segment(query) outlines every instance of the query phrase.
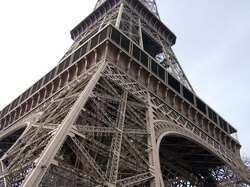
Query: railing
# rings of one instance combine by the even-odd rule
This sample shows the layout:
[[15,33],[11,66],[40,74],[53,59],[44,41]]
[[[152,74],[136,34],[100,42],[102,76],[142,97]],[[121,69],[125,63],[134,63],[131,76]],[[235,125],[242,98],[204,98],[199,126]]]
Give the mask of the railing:
[[111,31],[109,35],[111,40],[116,44],[120,46],[121,50],[130,55],[143,67],[154,74],[156,76],[162,81],[168,85],[177,93],[183,97],[188,103],[196,108],[204,115],[210,120],[210,122],[214,124],[222,130],[228,134],[232,134],[238,131],[214,111],[204,102],[196,95],[188,89],[178,80],[168,72],[166,68],[160,64],[151,56],[145,51],[141,49],[138,45],[133,42],[123,34],[116,28],[112,26]]
[[[22,94],[13,101],[2,110],[0,112],[0,119],[6,118],[9,114],[17,108],[43,88],[45,87],[57,77],[59,77],[73,65],[79,59],[88,53],[95,47],[106,39],[108,35],[108,27],[106,27],[85,42],[80,46],[69,56],[61,62],[38,81],[29,88]],[[1,125],[0,129],[4,128]]]
[[60,63],[37,82],[17,98],[7,106],[0,112],[0,119],[5,117],[19,106],[29,98],[52,81],[56,77],[60,76],[64,72],[80,58],[94,48],[94,47],[102,42],[108,37],[116,44],[118,44],[124,52],[130,54],[140,65],[146,69],[151,72],[170,87],[175,92],[182,96],[188,103],[196,108],[207,117],[210,121],[221,129],[228,134],[232,134],[237,132],[234,128],[215,112],[197,96],[184,86],[167,71],[166,68],[161,65],[152,57],[129,39],[123,34],[119,30],[112,26],[107,26],[76,49],[73,53]]

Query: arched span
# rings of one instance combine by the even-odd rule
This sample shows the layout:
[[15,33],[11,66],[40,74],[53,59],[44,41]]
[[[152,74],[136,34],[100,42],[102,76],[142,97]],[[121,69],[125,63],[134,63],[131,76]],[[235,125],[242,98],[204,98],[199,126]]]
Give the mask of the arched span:
[[0,137],[0,141],[1,141],[5,138],[9,136],[19,130],[24,128],[25,129],[28,125],[30,123],[20,123],[20,124],[12,126],[7,128],[2,131],[1,130]]
[[14,144],[23,133],[28,125],[28,123],[22,123],[22,124],[15,126],[8,128],[10,129],[5,129],[5,131],[1,133],[0,138],[0,159],[4,154],[4,153],[8,151],[10,147]]
[[155,121],[154,124],[157,142],[158,160],[161,170],[161,175],[162,183],[166,186],[176,185],[183,186],[214,186],[218,181],[223,179],[226,177],[225,172],[220,172],[226,167],[227,163],[221,156],[218,152],[214,152],[207,143],[198,136],[193,134],[192,131],[188,131],[182,127],[175,124],[175,123],[168,121]]
[[0,157],[2,157],[5,152],[9,150],[9,149],[17,140],[22,134],[26,128],[26,126],[23,127],[18,129],[7,136],[0,140]]
[[11,126],[7,127],[0,132],[0,157],[2,157],[5,152],[8,151],[11,146],[14,145],[14,144],[23,133],[24,131],[29,129],[31,126],[31,124],[34,124],[39,118],[42,114],[44,112],[39,112],[30,117],[31,116],[29,116],[20,121],[16,123]]
[[[231,167],[235,167],[235,163],[233,163],[231,158],[233,157],[234,160],[237,161],[237,155],[229,155],[225,154],[225,150],[222,145],[221,145],[215,140],[211,138],[207,137],[205,137],[205,138],[200,135],[203,133],[196,133],[192,130],[188,129],[184,124],[177,124],[171,121],[161,120],[155,120],[154,122],[154,126],[156,139],[159,145],[159,141],[170,132],[178,134],[179,136],[183,136],[189,139],[190,140],[195,142],[204,148],[208,150],[218,158]],[[215,142],[210,142],[210,140],[212,141],[213,140]]]

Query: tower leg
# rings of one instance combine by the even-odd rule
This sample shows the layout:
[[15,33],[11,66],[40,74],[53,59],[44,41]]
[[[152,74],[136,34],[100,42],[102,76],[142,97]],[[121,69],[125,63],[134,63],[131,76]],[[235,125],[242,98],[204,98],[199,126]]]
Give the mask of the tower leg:
[[59,127],[56,133],[52,139],[49,144],[43,152],[41,156],[37,162],[35,167],[27,177],[25,181],[24,181],[22,185],[23,187],[34,186],[38,186],[45,173],[51,164],[56,164],[54,158],[60,147],[69,133],[69,131],[72,127],[75,120],[82,107],[86,102],[91,92],[98,80],[102,71],[105,67],[105,63],[101,61],[100,66],[87,85],[77,100],[74,104],[71,110],[67,115],[60,126]]

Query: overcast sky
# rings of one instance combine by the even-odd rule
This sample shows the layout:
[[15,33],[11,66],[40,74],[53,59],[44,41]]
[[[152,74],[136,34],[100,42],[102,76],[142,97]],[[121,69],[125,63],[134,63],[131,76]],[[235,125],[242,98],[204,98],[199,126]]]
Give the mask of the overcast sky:
[[[239,131],[238,134],[239,140],[242,145],[241,155],[250,157],[250,127],[249,123],[250,109],[250,84],[250,0],[157,0],[161,20],[176,34],[177,38],[176,44],[173,48],[176,55],[187,76],[198,96],[202,99]],[[0,96],[0,110],[3,108],[55,66],[73,42],[70,37],[70,30],[81,21],[93,10],[96,0],[45,0],[41,1],[27,0],[0,1],[0,83],[1,87]]]

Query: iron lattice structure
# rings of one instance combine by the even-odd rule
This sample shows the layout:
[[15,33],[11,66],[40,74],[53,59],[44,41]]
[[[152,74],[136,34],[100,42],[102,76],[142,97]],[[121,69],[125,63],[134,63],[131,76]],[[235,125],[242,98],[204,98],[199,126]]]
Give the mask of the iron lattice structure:
[[80,187],[93,186],[99,187],[104,186],[114,187],[141,186],[159,187],[168,186],[246,186],[250,182],[249,171],[240,158],[240,143],[231,136],[237,131],[218,114],[195,94],[171,48],[177,37],[160,21],[155,1],[121,0],[98,1],[94,11],[70,32],[74,42],[57,66],[1,111],[0,151],[0,186],[37,186],[41,187],[64,186]]
[[[160,18],[157,7],[156,2],[155,0],[140,0],[140,2],[142,2],[152,13],[159,18]],[[95,6],[95,10],[96,9],[100,6],[102,6],[100,5],[106,1],[107,0],[98,0]]]

